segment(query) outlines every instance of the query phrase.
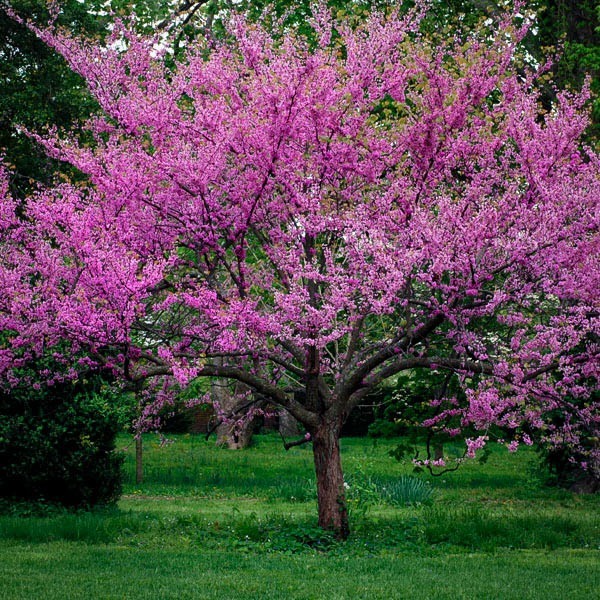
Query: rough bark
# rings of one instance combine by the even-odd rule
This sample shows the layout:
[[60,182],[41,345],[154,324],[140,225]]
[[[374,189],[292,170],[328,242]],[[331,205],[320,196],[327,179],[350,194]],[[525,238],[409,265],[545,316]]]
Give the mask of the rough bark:
[[216,431],[217,435],[216,445],[233,449],[242,449],[248,447],[252,439],[256,423],[254,419],[249,419],[237,424],[233,424],[224,423],[218,426]]
[[334,531],[338,539],[346,539],[349,534],[349,525],[340,452],[339,435],[341,427],[331,423],[324,422],[312,435],[314,460],[317,484],[318,510],[318,523],[320,527]]

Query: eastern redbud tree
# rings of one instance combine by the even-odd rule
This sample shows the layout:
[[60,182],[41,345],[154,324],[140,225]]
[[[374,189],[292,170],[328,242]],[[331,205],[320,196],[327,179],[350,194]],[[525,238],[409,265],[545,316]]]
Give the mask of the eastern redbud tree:
[[[317,481],[319,524],[344,537],[349,533],[339,442],[341,426],[364,396],[386,379],[411,369],[451,370],[459,374],[467,390],[467,402],[451,401],[441,417],[482,431],[480,437],[468,440],[470,454],[484,444],[491,424],[521,430],[544,427],[544,414],[559,409],[567,416],[563,426],[545,433],[577,446],[581,432],[599,429],[598,405],[583,401],[598,381],[600,163],[595,152],[579,143],[588,121],[584,111],[589,93],[559,92],[554,105],[543,107],[535,85],[542,73],[526,67],[517,50],[527,28],[515,11],[489,30],[444,40],[420,35],[418,9],[405,16],[373,14],[359,25],[335,22],[325,10],[316,10],[310,39],[290,29],[278,37],[268,27],[236,19],[224,41],[196,42],[178,59],[167,60],[158,40],[139,37],[118,23],[104,47],[48,28],[32,28],[83,76],[104,114],[92,117],[79,139],[53,130],[37,138],[49,154],[78,168],[85,183],[64,183],[40,191],[19,207],[8,201],[2,208],[2,299],[0,327],[8,333],[0,357],[6,377],[25,353],[55,352],[76,373],[81,364],[102,364],[133,384],[169,375],[182,386],[202,376],[234,380],[287,411],[303,424],[312,443]],[[589,464],[599,466],[598,446],[587,450]]]

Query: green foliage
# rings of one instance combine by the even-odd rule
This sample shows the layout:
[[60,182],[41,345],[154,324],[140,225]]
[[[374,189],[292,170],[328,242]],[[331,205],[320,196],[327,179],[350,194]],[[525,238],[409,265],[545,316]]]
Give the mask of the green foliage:
[[160,410],[157,415],[160,421],[160,429],[161,433],[171,434],[176,433],[188,433],[193,422],[193,418],[191,413],[184,400],[178,399],[173,405],[169,405]]
[[[22,25],[17,23],[0,10],[0,152],[4,153],[6,161],[14,166],[13,190],[23,197],[39,182],[47,182],[59,168],[58,162],[51,159],[22,131],[23,127],[35,132],[52,123],[61,129],[74,127],[92,112],[96,106],[88,93],[83,80],[69,69],[64,60],[51,50]],[[104,29],[106,21],[90,14],[86,5],[75,0],[61,2],[63,13],[58,21],[76,31],[84,31],[94,34]],[[41,23],[49,22],[48,3],[43,0],[11,0],[11,5],[21,15]]]
[[395,437],[408,434],[416,427],[422,434],[423,428],[418,426],[426,419],[434,416],[441,410],[439,406],[435,407],[431,406],[432,401],[455,397],[459,400],[464,400],[464,394],[458,378],[455,374],[427,369],[418,369],[402,373],[396,378],[394,384],[387,389],[381,406],[377,414],[377,419],[369,428],[369,436],[374,437]]
[[50,387],[43,383],[40,388],[0,390],[0,495],[5,506],[21,501],[57,504],[72,508],[86,508],[115,502],[120,497],[122,455],[115,453],[115,438],[122,425],[113,392],[98,379],[90,381],[56,383]]
[[[70,178],[76,178],[80,175],[65,164],[49,158],[43,150],[25,134],[24,129],[37,133],[50,125],[84,134],[79,130],[80,124],[99,108],[88,91],[84,81],[68,67],[64,59],[38,39],[33,33],[0,10],[0,154],[5,155],[5,162],[13,166],[12,189],[18,196],[25,197],[40,183],[49,183],[57,173]],[[101,0],[62,0],[56,3],[60,8],[56,25],[92,38],[102,39],[109,31],[108,25],[113,18],[107,9],[122,17],[137,14],[139,29],[152,33],[154,24],[168,18],[173,4],[151,0],[115,0],[108,2]],[[49,2],[45,0],[8,0],[11,6],[23,19],[30,19],[42,26],[50,21]]]
[[[539,32],[536,41],[535,53],[539,56],[544,49],[560,47],[559,58],[553,67],[554,81],[558,88],[571,87],[581,87],[587,75],[591,77],[591,86],[595,96],[591,107],[592,113],[592,125],[590,131],[590,137],[597,140],[600,133],[600,2],[596,0],[540,0]],[[548,94],[552,97],[553,91],[548,89]]]
[[[470,431],[456,423],[446,420],[438,425],[424,427],[422,423],[434,418],[443,410],[451,407],[449,403],[464,402],[465,396],[459,380],[456,374],[421,369],[399,374],[393,386],[389,388],[374,421],[370,426],[368,432],[370,437],[383,439],[403,436],[401,441],[389,451],[389,455],[399,461],[410,461],[414,459],[426,459],[430,461],[441,457],[459,459],[464,453],[464,443],[458,451],[457,442],[470,435]],[[458,438],[445,432],[445,427],[461,429],[461,434]],[[483,451],[479,457],[483,462],[488,455]],[[416,466],[413,471],[422,472],[422,467]]]

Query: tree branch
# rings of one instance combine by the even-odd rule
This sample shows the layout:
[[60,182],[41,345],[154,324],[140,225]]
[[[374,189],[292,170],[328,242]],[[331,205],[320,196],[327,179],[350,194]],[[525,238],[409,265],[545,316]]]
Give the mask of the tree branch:
[[350,397],[354,392],[363,387],[365,378],[378,367],[390,359],[395,357],[401,352],[419,343],[434,331],[445,319],[444,315],[438,314],[432,318],[416,330],[410,335],[406,335],[397,342],[392,341],[378,352],[363,362],[354,372],[351,376],[341,383],[337,390],[337,395],[343,397]]
[[194,15],[203,5],[208,4],[210,0],[183,0],[179,6],[167,17],[156,26],[156,30],[161,30],[170,29],[176,25],[176,21],[181,17],[184,17],[181,26],[185,25],[192,19]]
[[[219,377],[238,381],[247,385],[276,404],[285,408],[299,421],[306,426],[314,427],[318,425],[318,415],[311,411],[282,389],[264,379],[236,367],[213,365],[206,365],[197,373],[197,377]],[[131,380],[135,382],[150,378],[159,376],[172,375],[172,368],[168,365],[164,364],[140,370],[131,376]]]

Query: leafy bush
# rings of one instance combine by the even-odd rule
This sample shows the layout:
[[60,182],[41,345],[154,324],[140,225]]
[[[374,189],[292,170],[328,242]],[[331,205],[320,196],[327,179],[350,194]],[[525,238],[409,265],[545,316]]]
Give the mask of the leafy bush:
[[158,414],[160,425],[159,429],[163,433],[189,433],[193,423],[193,417],[191,412],[183,400],[179,399],[174,405],[165,406]]
[[457,425],[445,421],[436,427],[424,427],[423,422],[437,416],[442,409],[449,407],[446,402],[464,402],[465,397],[461,382],[455,374],[428,369],[418,369],[398,375],[393,386],[384,388],[382,399],[376,413],[376,418],[369,428],[368,433],[371,438],[390,438],[400,436],[407,436],[413,448],[417,442],[427,440],[443,444],[454,439],[444,432],[445,427]]
[[121,492],[121,467],[124,457],[115,453],[115,438],[120,428],[120,420],[112,396],[114,392],[97,377],[89,381],[55,383],[51,386],[42,385],[39,390],[18,388],[0,391],[0,497],[8,501],[26,501],[54,503],[73,508],[88,508],[101,504],[109,504],[117,500]]
[[[587,458],[576,453],[570,447],[560,446],[553,447],[543,443],[536,447],[541,457],[541,466],[548,474],[546,483],[551,486],[566,488],[576,492],[593,493],[600,491],[600,478],[596,473],[598,468],[586,470],[582,468],[581,463]],[[584,446],[588,445],[589,439],[584,438]]]
[[[545,415],[546,426],[541,432],[527,429],[526,433],[536,442],[536,447],[541,459],[541,467],[548,473],[547,484],[569,489],[581,493],[595,493],[600,492],[600,427],[598,423],[590,422],[580,433],[579,445],[575,446],[568,437],[557,436],[556,432],[562,430],[568,424],[572,417],[568,412],[560,408]],[[600,390],[595,390],[589,398],[569,398],[569,403],[578,409],[583,411],[591,404],[597,404],[600,400]]]

